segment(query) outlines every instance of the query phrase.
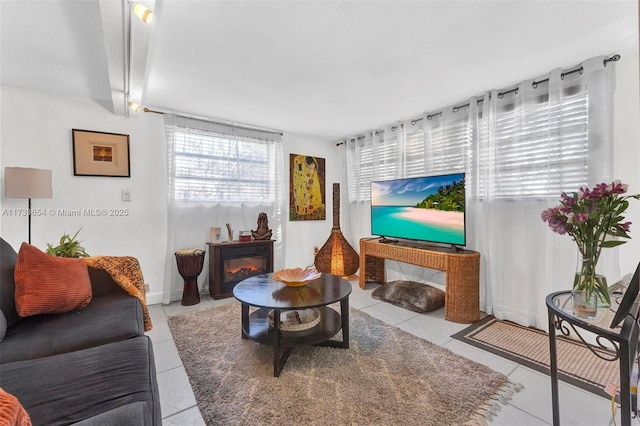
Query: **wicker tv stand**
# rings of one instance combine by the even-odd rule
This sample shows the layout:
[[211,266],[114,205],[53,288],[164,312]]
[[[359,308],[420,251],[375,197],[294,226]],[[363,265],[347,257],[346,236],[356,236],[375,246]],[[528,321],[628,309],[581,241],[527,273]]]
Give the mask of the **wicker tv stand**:
[[412,264],[446,272],[445,291],[445,320],[461,323],[471,323],[480,320],[479,299],[479,278],[480,256],[478,252],[467,250],[453,252],[446,248],[432,247],[426,248],[417,243],[405,242],[381,243],[379,239],[360,239],[360,265],[359,286],[364,290],[366,282],[373,282],[385,284],[385,259]]

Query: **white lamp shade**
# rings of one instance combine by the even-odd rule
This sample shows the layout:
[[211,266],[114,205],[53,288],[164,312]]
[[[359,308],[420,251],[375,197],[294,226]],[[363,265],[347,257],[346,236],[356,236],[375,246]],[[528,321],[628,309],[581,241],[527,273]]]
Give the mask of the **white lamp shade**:
[[30,168],[14,167],[5,167],[5,198],[52,198],[52,170]]

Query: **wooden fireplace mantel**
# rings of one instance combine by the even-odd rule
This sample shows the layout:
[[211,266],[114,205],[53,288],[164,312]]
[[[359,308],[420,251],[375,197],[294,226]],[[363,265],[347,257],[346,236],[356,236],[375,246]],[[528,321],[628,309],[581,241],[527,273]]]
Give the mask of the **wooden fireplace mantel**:
[[426,248],[417,243],[406,242],[382,243],[377,239],[360,239],[360,263],[359,286],[364,290],[366,282],[373,282],[385,284],[385,259],[421,266],[446,272],[445,291],[445,320],[461,323],[471,323],[480,320],[479,297],[479,281],[480,253],[469,250],[462,250],[454,253],[447,248],[430,247]]

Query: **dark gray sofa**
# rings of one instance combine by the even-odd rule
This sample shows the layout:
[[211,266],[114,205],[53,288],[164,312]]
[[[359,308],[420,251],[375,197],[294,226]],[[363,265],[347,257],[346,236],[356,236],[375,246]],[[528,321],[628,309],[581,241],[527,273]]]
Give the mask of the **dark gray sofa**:
[[84,425],[161,425],[161,414],[152,344],[144,332],[142,308],[138,299],[130,296],[104,271],[88,268],[93,292],[91,303],[83,309],[63,314],[38,315],[24,318],[18,317],[14,303],[15,286],[13,273],[18,253],[7,243],[0,238],[0,308],[7,324],[6,334],[0,344],[0,387],[17,397],[30,416],[34,425],[64,425],[78,423]]

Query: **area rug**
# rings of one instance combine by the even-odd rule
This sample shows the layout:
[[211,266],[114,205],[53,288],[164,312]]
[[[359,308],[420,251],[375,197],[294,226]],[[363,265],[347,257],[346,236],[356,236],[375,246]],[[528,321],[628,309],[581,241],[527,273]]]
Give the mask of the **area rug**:
[[[549,338],[545,331],[523,326],[507,321],[501,321],[492,316],[487,316],[480,321],[453,335],[454,338],[513,361],[546,374],[550,374]],[[580,341],[561,336],[556,338],[558,358],[558,379],[604,397],[611,398],[604,391],[604,387],[610,382],[616,384],[620,383],[618,362],[606,361],[597,357]],[[595,349],[600,354],[611,357],[612,352],[604,349]]]
[[517,387],[509,383],[506,376],[378,320],[356,309],[350,309],[350,348],[300,347],[294,349],[278,378],[273,377],[273,348],[240,337],[240,304],[235,302],[228,305],[169,317],[168,322],[204,420],[209,425],[233,425],[244,424],[267,425],[331,424],[338,425],[441,425],[484,424],[500,407],[498,402],[506,403]]

